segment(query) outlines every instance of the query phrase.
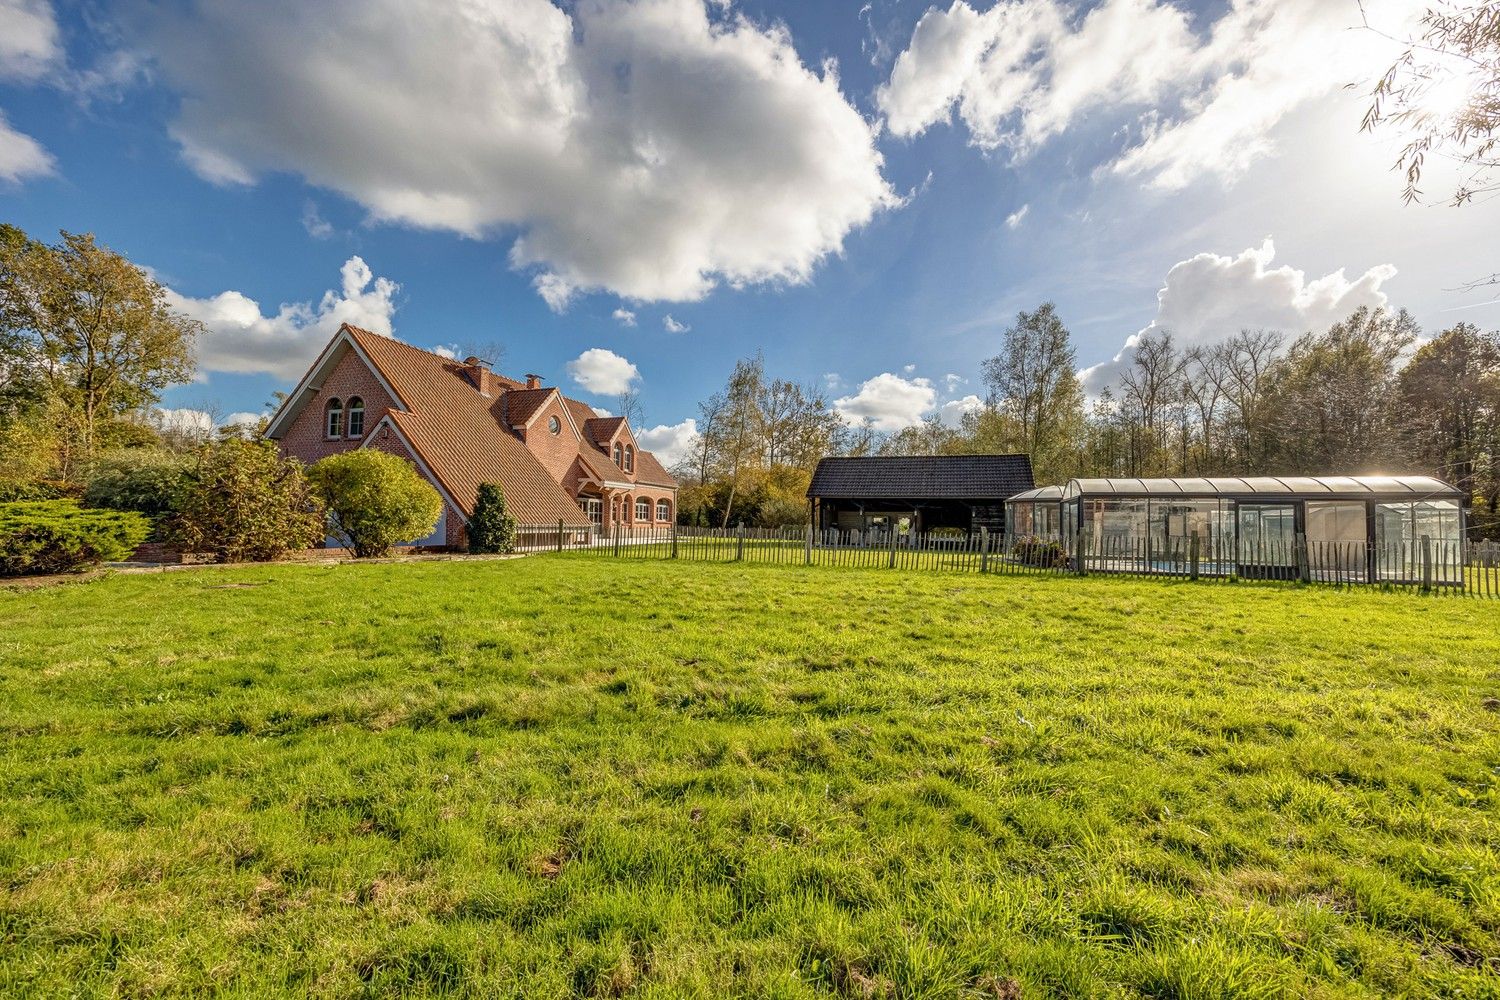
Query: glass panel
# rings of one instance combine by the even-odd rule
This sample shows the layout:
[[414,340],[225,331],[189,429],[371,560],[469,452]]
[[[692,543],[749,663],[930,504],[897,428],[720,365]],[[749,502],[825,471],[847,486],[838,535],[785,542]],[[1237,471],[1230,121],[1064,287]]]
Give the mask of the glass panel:
[[1413,505],[1409,503],[1382,503],[1376,505],[1376,548],[1377,578],[1383,580],[1413,580],[1415,571],[1412,548],[1413,534]]
[[1061,521],[1060,506],[1055,502],[1040,502],[1035,505],[1035,518],[1037,533],[1043,537],[1056,539],[1060,535]]
[[1034,530],[1034,504],[1029,501],[1015,502],[1009,505],[1011,518],[1010,533],[1017,536],[1030,536]]
[[1358,501],[1308,501],[1305,506],[1309,567],[1315,578],[1353,581],[1364,580],[1367,569],[1367,523],[1365,503]]
[[[1414,504],[1413,559],[1419,579],[1427,579],[1421,568],[1421,560],[1425,557],[1430,563],[1430,579],[1436,583],[1458,583],[1462,578],[1460,515],[1458,504],[1452,501],[1422,501]],[[1427,548],[1423,548],[1422,540],[1424,536],[1428,539]]]
[[1295,568],[1295,508],[1290,505],[1251,505],[1241,504],[1238,508],[1239,548],[1238,561],[1246,575],[1284,575],[1286,571]]

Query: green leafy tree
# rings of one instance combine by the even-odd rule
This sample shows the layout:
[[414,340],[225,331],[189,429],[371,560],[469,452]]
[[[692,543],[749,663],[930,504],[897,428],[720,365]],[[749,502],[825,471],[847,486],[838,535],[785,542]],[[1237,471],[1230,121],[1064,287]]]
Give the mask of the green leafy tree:
[[212,553],[219,562],[274,560],[291,551],[312,547],[324,538],[324,511],[298,461],[281,458],[274,443],[228,440],[201,449],[191,470],[176,514],[168,524],[166,539],[187,551]]
[[994,405],[1011,418],[1018,436],[1009,450],[1030,455],[1038,476],[1045,481],[1061,478],[1074,464],[1083,421],[1083,391],[1076,375],[1076,357],[1069,332],[1050,301],[1032,312],[1018,312],[1015,324],[1005,331],[1000,353],[982,362],[982,373]]
[[516,527],[514,519],[508,514],[502,490],[496,484],[484,483],[479,486],[474,513],[468,528],[469,552],[481,554],[507,553],[513,551]]
[[358,449],[326,457],[309,468],[309,478],[327,507],[333,533],[360,558],[385,556],[398,544],[423,537],[432,531],[442,512],[442,499],[410,463],[399,457],[373,449]]
[[189,380],[194,372],[193,344],[202,324],[168,308],[166,289],[120,254],[98,244],[92,235],[61,232],[62,242],[52,246],[31,239],[11,225],[0,228],[0,344],[6,348],[5,367],[23,366],[52,396],[63,401],[77,419],[68,431],[76,436],[82,458],[91,457],[99,441],[101,424],[156,403],[167,386]]

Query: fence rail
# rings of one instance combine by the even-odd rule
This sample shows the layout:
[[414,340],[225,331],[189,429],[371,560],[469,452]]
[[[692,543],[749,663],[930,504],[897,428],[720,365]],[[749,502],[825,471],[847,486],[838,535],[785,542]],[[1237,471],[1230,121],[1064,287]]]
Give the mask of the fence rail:
[[761,563],[1033,575],[1116,575],[1226,581],[1268,579],[1341,587],[1367,586],[1500,598],[1500,545],[1420,539],[1380,545],[1359,541],[1284,540],[1255,542],[1232,538],[1103,536],[1080,535],[1072,539],[981,532],[953,534],[796,528],[695,528],[670,525],[622,526],[613,532],[554,524],[518,526],[516,550],[574,552],[617,558]]

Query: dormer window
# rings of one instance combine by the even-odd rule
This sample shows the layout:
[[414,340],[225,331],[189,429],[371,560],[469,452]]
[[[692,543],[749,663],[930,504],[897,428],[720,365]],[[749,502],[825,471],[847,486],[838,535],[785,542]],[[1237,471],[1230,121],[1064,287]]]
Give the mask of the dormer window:
[[361,438],[363,433],[365,412],[361,397],[353,397],[347,402],[346,413],[346,433],[349,438]]
[[337,399],[331,399],[327,405],[325,426],[327,439],[336,439],[342,437],[344,424],[343,420],[344,414],[342,403]]
[[634,457],[634,450],[632,445],[626,445],[624,453],[624,470],[628,473],[633,473]]
[[618,442],[614,445],[613,452],[613,459],[617,467],[624,468],[624,453],[623,446]]

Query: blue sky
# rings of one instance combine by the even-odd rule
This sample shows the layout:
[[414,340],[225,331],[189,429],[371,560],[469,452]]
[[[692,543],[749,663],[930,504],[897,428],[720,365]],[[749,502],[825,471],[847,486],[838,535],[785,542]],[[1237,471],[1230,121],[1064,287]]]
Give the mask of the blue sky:
[[[1361,304],[1406,305],[1431,332],[1460,320],[1500,326],[1500,305],[1455,287],[1498,266],[1493,207],[1401,206],[1391,141],[1357,133],[1361,100],[1342,85],[1382,69],[1393,49],[1359,23],[1354,0],[1135,0],[942,3],[655,0],[498,0],[461,9],[438,3],[185,0],[156,5],[0,0],[0,217],[44,238],[86,230],[156,273],[180,306],[209,324],[198,382],[169,391],[165,407],[254,413],[347,318],[427,348],[504,343],[507,373],[536,372],[606,410],[624,382],[640,390],[648,442],[669,455],[687,440],[696,401],[720,385],[736,358],[760,350],[773,373],[825,386],[847,414],[893,429],[934,411],[951,418],[983,392],[977,373],[1016,311],[1053,299],[1075,335],[1081,365],[1101,385],[1130,336],[1155,324],[1191,344],[1257,325],[1302,332]],[[1381,26],[1404,31],[1407,4],[1367,4]]]

